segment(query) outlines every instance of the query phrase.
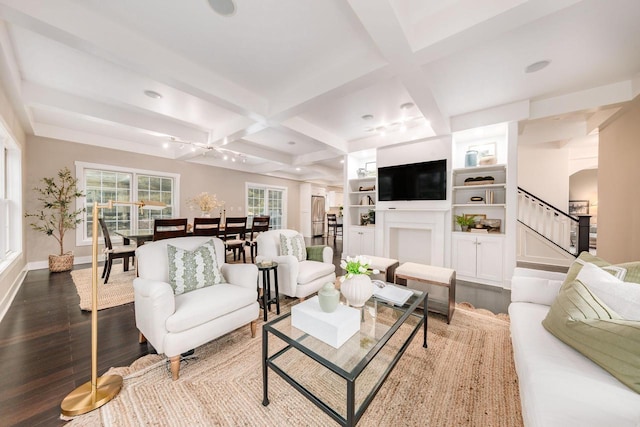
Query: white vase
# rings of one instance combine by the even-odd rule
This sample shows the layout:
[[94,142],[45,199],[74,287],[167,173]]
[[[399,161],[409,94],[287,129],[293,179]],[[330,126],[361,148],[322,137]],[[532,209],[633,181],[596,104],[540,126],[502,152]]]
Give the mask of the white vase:
[[207,218],[211,217],[211,213],[208,211],[201,211],[201,217]]
[[342,293],[350,306],[357,307],[362,307],[365,303],[373,294],[373,285],[369,276],[365,274],[357,274],[359,275],[354,275],[350,278],[344,280],[340,287]]

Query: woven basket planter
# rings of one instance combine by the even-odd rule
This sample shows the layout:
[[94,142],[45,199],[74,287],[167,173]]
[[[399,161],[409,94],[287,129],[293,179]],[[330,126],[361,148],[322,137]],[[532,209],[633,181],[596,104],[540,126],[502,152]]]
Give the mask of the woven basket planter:
[[60,272],[72,270],[74,260],[74,256],[72,252],[69,252],[63,255],[49,255],[49,270],[52,272]]

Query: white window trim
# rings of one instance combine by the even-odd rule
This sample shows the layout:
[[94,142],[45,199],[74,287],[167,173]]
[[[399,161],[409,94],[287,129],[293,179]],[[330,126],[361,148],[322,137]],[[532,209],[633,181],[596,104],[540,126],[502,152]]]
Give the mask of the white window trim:
[[[2,230],[2,241],[0,245],[0,274],[12,266],[22,253],[23,229],[22,152],[15,137],[2,117],[0,117],[0,148],[2,152],[0,159],[6,166],[6,172],[7,182],[4,181],[5,176],[0,177],[2,192],[0,200],[0,230]],[[5,239],[4,232],[8,221],[9,226],[8,247]],[[5,214],[7,205],[9,209],[8,218]],[[5,159],[5,147],[6,149],[6,162]],[[6,194],[3,193],[6,187]]]
[[[125,173],[130,173],[134,175],[132,182],[132,191],[133,201],[137,201],[137,181],[134,176],[141,175],[150,175],[174,179],[174,187],[172,204],[173,206],[173,214],[176,218],[180,216],[180,174],[149,170],[132,168],[103,164],[75,161],[76,177],[78,180],[78,187],[84,194],[84,170],[91,169]],[[84,230],[87,216],[92,213],[86,212],[83,217],[82,226],[76,227],[76,246],[84,246],[91,245],[92,241],[90,238],[84,238]],[[86,197],[82,197],[78,199],[76,206],[86,206]]]
[[288,187],[284,186],[271,185],[260,183],[255,183],[245,182],[245,193],[244,198],[245,208],[245,212],[249,212],[248,195],[248,191],[250,187],[256,188],[260,188],[277,190],[281,190],[283,193],[283,204],[282,225],[282,229],[288,229]]

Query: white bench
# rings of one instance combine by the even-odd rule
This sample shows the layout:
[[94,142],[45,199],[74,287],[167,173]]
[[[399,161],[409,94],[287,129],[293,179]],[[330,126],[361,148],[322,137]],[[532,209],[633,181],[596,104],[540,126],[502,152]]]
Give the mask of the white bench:
[[393,283],[394,279],[394,274],[396,269],[399,265],[398,259],[394,259],[364,255],[371,261],[368,268],[372,269],[376,269],[380,271],[380,275],[371,275],[372,279],[376,279],[388,282]]
[[[421,284],[443,286],[449,288],[447,309],[442,311],[433,308],[432,304],[429,305],[429,310],[443,314],[447,316],[447,323],[449,324],[455,310],[455,293],[456,275],[454,270],[447,268],[408,262],[396,267],[395,274],[394,283],[398,283],[398,280],[403,280],[408,287],[424,292],[428,291],[427,286],[421,286]],[[417,283],[417,285],[413,284],[409,284],[409,280]]]

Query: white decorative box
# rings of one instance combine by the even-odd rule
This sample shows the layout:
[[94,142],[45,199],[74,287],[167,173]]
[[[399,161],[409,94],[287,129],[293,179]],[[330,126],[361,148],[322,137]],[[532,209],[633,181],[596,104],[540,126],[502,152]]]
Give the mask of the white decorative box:
[[355,308],[339,305],[333,313],[325,313],[320,307],[318,297],[315,296],[291,308],[291,322],[293,326],[314,337],[330,345],[335,348],[339,348],[343,344],[352,336],[360,330],[360,318],[361,314],[359,310]]

